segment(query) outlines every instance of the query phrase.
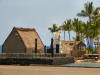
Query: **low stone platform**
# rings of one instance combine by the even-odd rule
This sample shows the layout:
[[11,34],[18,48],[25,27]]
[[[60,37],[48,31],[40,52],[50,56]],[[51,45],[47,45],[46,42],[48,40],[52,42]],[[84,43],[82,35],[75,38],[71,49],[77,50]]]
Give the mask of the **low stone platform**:
[[0,64],[8,64],[6,65],[11,64],[19,64],[23,65],[36,64],[41,64],[56,65],[60,65],[64,64],[73,63],[74,62],[74,58],[70,56],[68,56],[65,54],[54,54],[53,58],[51,54],[31,54],[19,53],[21,54],[17,53],[12,54],[8,53],[10,54],[1,53],[0,56]]

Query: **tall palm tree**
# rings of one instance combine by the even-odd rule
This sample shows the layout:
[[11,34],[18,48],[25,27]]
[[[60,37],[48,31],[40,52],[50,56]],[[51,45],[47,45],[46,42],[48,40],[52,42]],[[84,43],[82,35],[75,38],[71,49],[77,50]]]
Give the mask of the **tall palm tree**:
[[[93,41],[90,39],[97,39],[100,34],[100,20],[99,16],[96,20],[95,18],[91,21],[91,25],[90,26],[90,22],[86,22],[88,23],[83,26],[85,26],[84,29],[85,27],[84,35],[87,40],[88,48],[91,49],[90,45],[94,45],[93,44],[93,43],[89,41]],[[93,47],[94,46],[92,46],[92,47]],[[91,51],[90,50],[90,52],[91,52]],[[93,51],[92,52],[93,54]]]
[[90,26],[88,21],[85,25],[84,23],[84,27],[85,31],[84,29],[84,35],[87,41],[87,44],[89,44],[89,38],[88,40],[89,36]]
[[[88,17],[89,18],[89,23],[87,25],[89,25],[90,24],[91,25],[91,21],[93,16],[93,12],[94,14],[97,12],[95,11],[95,13],[94,13],[94,7],[93,7],[93,3],[92,2],[86,3],[84,4],[84,10],[81,10],[81,12],[76,15],[80,17]],[[90,26],[84,26],[89,28]],[[88,38],[88,35],[87,35],[87,38]],[[87,32],[85,33],[88,34]],[[87,31],[88,31],[88,30]]]
[[70,40],[71,40],[70,36],[70,32],[72,28],[72,26],[71,19],[70,19],[66,21],[64,21],[63,29],[66,31],[68,31],[69,39]]
[[82,17],[88,17],[89,19],[89,23],[92,19],[93,12],[94,10],[93,3],[91,2],[87,3],[85,3],[84,6],[84,10],[81,10],[81,12],[77,14],[77,16]]
[[61,29],[59,28],[58,28],[56,24],[53,24],[53,26],[48,28],[48,31],[49,29],[51,33],[56,32],[57,32]]
[[76,33],[76,41],[80,41],[81,39],[80,35],[81,31],[80,32],[81,28],[81,21],[79,21],[76,17],[73,22],[73,27],[72,25],[73,31],[77,32]]
[[70,40],[71,40],[70,36],[70,32],[72,28],[72,24],[71,19],[64,21],[64,24],[61,26],[60,27],[64,32],[64,41],[65,39],[65,32],[68,31],[69,39]]
[[85,33],[86,28],[85,27],[86,23],[81,21],[79,21],[80,31],[80,41],[83,41],[85,37],[84,33]]
[[59,25],[60,30],[63,30],[64,34],[64,39],[65,41],[65,37],[66,27],[65,25],[61,25],[60,27]]
[[94,38],[93,39],[97,38],[100,33],[100,17],[95,16],[92,22],[91,23],[92,26],[91,27],[92,33],[90,38]]
[[87,36],[89,36],[88,40],[90,40],[90,44],[87,44],[92,46],[90,47],[94,47],[91,45],[92,42],[93,44],[93,38],[91,38],[95,35],[92,35],[91,34],[95,29],[93,29],[94,27],[92,25],[93,20],[94,22],[95,17],[99,17],[100,17],[100,16],[98,16],[99,12],[98,10],[100,9],[100,8],[95,8],[93,7],[93,3],[92,2],[86,3],[84,5],[84,10],[81,10],[81,12],[77,14],[77,16],[82,17],[88,17],[89,21],[87,22],[90,22],[86,25],[90,25],[87,27],[89,27],[89,31],[88,33],[87,31],[86,34],[89,34],[89,33],[90,31],[90,34],[90,35]]

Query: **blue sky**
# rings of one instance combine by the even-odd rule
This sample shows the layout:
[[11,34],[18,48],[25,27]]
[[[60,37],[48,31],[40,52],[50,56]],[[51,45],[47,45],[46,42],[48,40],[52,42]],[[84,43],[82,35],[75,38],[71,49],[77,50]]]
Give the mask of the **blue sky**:
[[[50,44],[50,40],[52,36],[52,34],[48,31],[48,27],[52,26],[52,24],[56,24],[60,25],[64,23],[62,22],[67,19],[74,19],[72,18],[77,17],[76,14],[82,10],[80,9],[84,9],[83,8],[84,3],[91,1],[95,2],[94,3],[95,8],[96,7],[100,6],[100,0],[0,0],[0,44],[3,44],[4,41],[7,37],[11,31],[14,26],[18,27],[35,28],[36,28],[36,29],[40,36],[43,42],[43,43],[48,45]],[[86,21],[86,18],[78,18],[84,21]],[[71,37],[75,36],[75,33],[72,32]],[[66,41],[68,38],[68,36],[66,32]],[[62,37],[63,39],[63,34]]]

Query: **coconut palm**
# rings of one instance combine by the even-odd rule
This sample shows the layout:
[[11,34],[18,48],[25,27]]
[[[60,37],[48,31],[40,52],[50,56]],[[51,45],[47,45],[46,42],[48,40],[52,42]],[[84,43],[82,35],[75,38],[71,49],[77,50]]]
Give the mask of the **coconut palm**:
[[[90,22],[87,22],[87,24],[84,25],[85,27],[84,35],[86,38],[87,39],[88,48],[90,48],[91,49],[91,44],[93,48],[93,41],[94,39],[97,39],[100,34],[100,18],[97,19],[95,19],[91,21],[91,25],[90,25]],[[92,53],[94,52],[92,51]],[[92,39],[92,40],[91,39]],[[91,42],[92,41],[92,42]],[[91,51],[90,51],[91,52]]]
[[84,37],[86,38],[87,42],[88,45],[89,43],[89,38],[88,40],[89,36],[90,26],[88,21],[85,25],[84,23]]
[[79,21],[76,17],[73,22],[73,27],[72,25],[73,31],[77,32],[76,33],[76,41],[80,41],[81,39],[80,35],[81,31],[80,32],[81,28],[81,21]]
[[[95,8],[93,7],[93,3],[91,2],[87,3],[85,3],[84,6],[84,10],[81,10],[81,12],[77,14],[77,16],[82,17],[88,17],[89,19],[88,23],[89,22],[87,25],[90,25],[88,26],[89,28],[89,32],[86,32],[86,34],[89,34],[87,37],[89,36],[88,40],[90,40],[90,44],[88,44],[89,46],[92,42],[93,44],[93,37],[95,37],[95,36],[92,32],[96,33],[95,32],[95,28],[94,27],[96,26],[92,26],[93,23],[92,22],[99,17],[100,17],[98,14],[99,14],[99,10],[100,8]],[[93,47],[92,44],[91,47]]]
[[68,31],[69,39],[70,40],[71,40],[70,37],[70,32],[72,28],[71,19],[70,19],[66,21],[64,21],[63,29],[66,31]]
[[61,30],[65,31],[64,32],[64,41],[65,39],[65,32],[68,31],[69,39],[70,40],[71,40],[70,37],[70,33],[72,26],[71,19],[64,21],[64,23],[61,27],[60,25]]
[[93,39],[97,38],[100,33],[100,17],[94,17],[93,21],[91,23],[92,26],[91,27],[92,33],[90,38],[94,38]]
[[86,23],[81,21],[79,21],[80,31],[80,41],[83,41],[85,37],[85,33],[84,35],[86,28],[85,27]]
[[92,16],[94,11],[93,3],[91,2],[87,3],[85,3],[84,6],[84,10],[81,10],[81,12],[77,14],[77,16],[82,17],[88,17],[90,22],[92,20]]
[[[85,27],[89,27],[88,28],[91,26],[86,26],[89,24],[91,25],[91,21],[92,19],[93,13],[96,14],[96,10],[94,13],[94,10],[93,3],[91,2],[87,3],[85,3],[84,6],[84,10],[81,10],[81,12],[77,14],[77,16],[82,17],[88,17],[89,18],[89,22]],[[89,33],[85,32],[86,34],[87,39],[88,37],[87,33],[88,34]],[[88,29],[87,30],[88,32]]]
[[58,28],[56,24],[53,24],[53,26],[48,28],[48,31],[49,29],[51,33],[56,32],[57,32],[61,29],[59,28]]
[[65,25],[61,25],[60,27],[59,25],[60,31],[61,29],[64,33],[64,39],[65,41],[65,36],[66,26]]

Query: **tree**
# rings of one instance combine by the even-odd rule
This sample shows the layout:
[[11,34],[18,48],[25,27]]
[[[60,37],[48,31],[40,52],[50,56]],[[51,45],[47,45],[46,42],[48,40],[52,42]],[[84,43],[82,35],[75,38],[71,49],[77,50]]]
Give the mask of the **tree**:
[[84,34],[86,30],[85,25],[87,24],[84,22],[80,21],[80,40],[83,41],[85,37],[85,34]]
[[69,39],[70,40],[71,40],[70,36],[70,32],[72,29],[72,23],[70,18],[68,21],[67,19],[67,24],[65,20],[64,24],[66,27],[66,31],[68,31]]
[[93,3],[91,2],[87,3],[85,3],[84,6],[84,10],[81,10],[81,12],[77,14],[77,16],[82,17],[88,17],[89,18],[89,22],[91,22],[93,13],[94,11]]
[[[88,41],[89,42],[88,45],[90,45],[90,46],[88,46],[89,48],[93,48],[93,39],[97,34],[94,33],[97,33],[95,29],[95,26],[92,26],[93,23],[97,23],[93,21],[97,21],[95,19],[97,19],[98,17],[100,17],[100,15],[99,15],[99,10],[100,8],[95,8],[93,7],[93,3],[92,2],[86,3],[84,4],[84,10],[81,10],[81,12],[76,15],[80,17],[88,17],[89,20],[87,25],[89,25],[89,26],[87,26],[88,27],[89,32],[85,32],[86,33],[86,37],[87,37]],[[98,27],[97,25],[96,27]],[[87,34],[89,34],[87,35]],[[89,40],[91,40],[89,41]],[[92,22],[93,22],[93,23]],[[97,31],[98,31],[98,30]],[[90,47],[91,46],[91,47]]]
[[50,30],[51,33],[56,32],[57,32],[61,29],[57,27],[56,24],[53,24],[53,27],[49,27],[48,30]]
[[73,27],[72,25],[73,31],[77,32],[76,33],[76,41],[81,41],[81,36],[80,36],[82,32],[81,31],[81,23],[82,25],[81,21],[79,21],[76,17],[73,22]]
[[61,25],[60,27],[59,25],[60,30],[63,30],[64,32],[64,41],[65,39],[65,34],[66,26],[65,25]]
[[72,23],[70,18],[69,20],[64,21],[64,23],[61,27],[60,25],[61,30],[65,31],[64,32],[64,41],[65,39],[65,32],[68,31],[69,39],[70,40],[71,40],[70,36],[70,32],[72,27]]

